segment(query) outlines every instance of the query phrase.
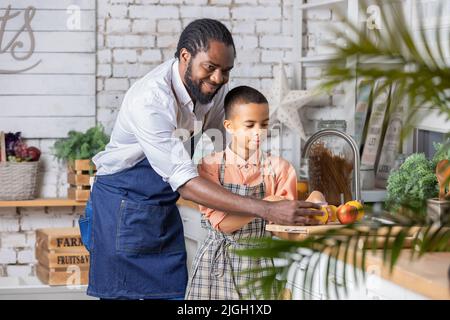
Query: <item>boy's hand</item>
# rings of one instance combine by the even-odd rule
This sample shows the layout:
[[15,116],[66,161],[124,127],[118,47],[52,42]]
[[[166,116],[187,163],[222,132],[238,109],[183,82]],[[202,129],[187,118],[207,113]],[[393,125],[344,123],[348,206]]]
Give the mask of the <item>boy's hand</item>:
[[267,210],[265,219],[281,225],[302,225],[306,224],[311,225],[316,225],[320,222],[311,217],[318,214],[316,209],[320,209],[320,205],[311,202],[290,200],[281,200],[283,201],[271,202],[267,202]]

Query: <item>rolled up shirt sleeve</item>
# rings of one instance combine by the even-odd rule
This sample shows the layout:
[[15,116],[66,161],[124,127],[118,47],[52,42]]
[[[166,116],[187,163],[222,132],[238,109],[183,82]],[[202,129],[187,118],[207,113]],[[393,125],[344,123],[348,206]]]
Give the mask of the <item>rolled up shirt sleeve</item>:
[[153,95],[151,98],[137,99],[132,103],[133,112],[130,112],[131,121],[135,136],[143,150],[150,164],[157,173],[161,176],[163,180],[169,183],[174,192],[180,187],[190,180],[198,176],[198,172],[195,164],[193,163],[180,138],[182,131],[177,129],[176,120],[176,113],[171,111],[172,108],[167,108],[167,100],[158,99],[158,95]]

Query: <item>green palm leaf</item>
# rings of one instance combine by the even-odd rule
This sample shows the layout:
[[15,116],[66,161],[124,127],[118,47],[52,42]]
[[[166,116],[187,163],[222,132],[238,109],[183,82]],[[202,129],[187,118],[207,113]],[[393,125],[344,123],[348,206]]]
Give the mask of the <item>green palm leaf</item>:
[[[414,126],[417,120],[416,116],[420,108],[428,108],[433,107],[450,119],[450,73],[449,58],[445,58],[442,45],[442,39],[449,39],[450,35],[448,31],[442,36],[441,28],[437,27],[434,37],[427,35],[420,19],[417,34],[417,41],[415,41],[414,30],[408,27],[404,13],[393,4],[379,1],[375,1],[381,9],[381,19],[385,32],[374,30],[367,31],[343,19],[349,33],[337,32],[336,36],[344,40],[346,46],[332,45],[336,52],[336,58],[326,66],[325,75],[326,80],[322,83],[321,87],[327,90],[333,89],[336,85],[362,78],[373,84],[382,79],[385,85],[374,91],[375,98],[383,91],[385,86],[394,86],[397,90],[395,96],[397,100],[388,111],[391,113],[398,109],[402,101],[409,100],[409,107],[406,111],[407,116],[403,130],[403,136],[407,135]],[[348,67],[344,62],[354,58],[357,62],[354,70]],[[436,25],[440,25],[443,1],[441,1],[437,12],[438,20]],[[367,64],[371,60],[383,61],[383,65],[375,63]],[[365,12],[367,5],[361,5],[361,13]],[[422,11],[418,10],[422,18]],[[386,69],[386,62],[390,67]],[[437,47],[436,51],[431,49]]]
[[[365,281],[366,257],[369,252],[377,249],[377,238],[385,237],[382,250],[383,264],[389,266],[389,270],[392,271],[410,235],[415,234],[412,243],[412,251],[416,253],[409,256],[412,262],[428,252],[450,252],[450,223],[439,227],[430,225],[416,226],[412,220],[409,225],[401,226],[397,224],[385,223],[360,224],[344,225],[340,228],[328,230],[321,235],[300,241],[293,241],[265,238],[254,240],[253,248],[236,250],[236,254],[254,257],[271,257],[283,259],[287,262],[283,266],[245,270],[244,272],[251,275],[251,280],[245,285],[254,287],[255,292],[260,291],[263,298],[273,297],[273,287],[279,294],[286,285],[286,276],[279,277],[279,275],[286,275],[294,262],[304,265],[303,286],[304,286],[303,299],[307,298],[307,294],[314,291],[314,280],[318,275],[318,267],[320,259],[324,259],[326,267],[324,276],[326,296],[331,297],[330,290],[334,290],[334,295],[339,299],[341,295],[338,287],[343,286],[344,295],[348,294],[347,281],[348,268],[346,268],[350,254],[352,251],[353,278],[356,286]],[[390,218],[392,223],[399,217],[385,214],[384,219]],[[344,266],[342,270],[338,268],[338,261],[342,261]],[[357,275],[362,272],[362,279]],[[343,279],[341,284],[338,279]]]

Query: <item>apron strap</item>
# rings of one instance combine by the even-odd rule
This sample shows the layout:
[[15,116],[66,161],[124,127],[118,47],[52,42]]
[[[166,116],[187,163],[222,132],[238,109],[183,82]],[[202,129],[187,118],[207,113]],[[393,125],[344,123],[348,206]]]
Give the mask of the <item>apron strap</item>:
[[269,170],[269,174],[273,176],[273,177],[276,182],[276,174],[272,166],[272,163],[264,153],[264,152],[261,151],[260,162],[261,165],[260,166],[262,173],[263,177],[264,175],[264,169],[266,161]]
[[225,167],[225,161],[226,157],[225,155],[226,151],[223,152],[223,153],[219,167],[219,181],[221,185],[224,185],[224,181]]

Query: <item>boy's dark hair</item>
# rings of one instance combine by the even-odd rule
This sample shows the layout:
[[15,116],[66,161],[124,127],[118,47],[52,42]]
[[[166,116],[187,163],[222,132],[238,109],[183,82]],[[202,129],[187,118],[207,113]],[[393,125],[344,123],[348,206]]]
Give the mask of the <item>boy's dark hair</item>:
[[268,104],[267,100],[263,94],[257,90],[251,87],[247,86],[238,86],[229,91],[225,97],[224,101],[225,119],[229,119],[233,112],[234,107],[238,104],[246,104],[250,103],[261,104]]
[[232,37],[230,32],[225,25],[218,21],[213,19],[206,19],[201,19],[195,20],[188,24],[186,28],[182,32],[180,36],[175,54],[175,57],[179,59],[181,49],[186,48],[194,58],[200,50],[205,51],[209,50],[209,40],[215,40],[221,42],[227,45],[232,45],[236,55],[236,51]]

